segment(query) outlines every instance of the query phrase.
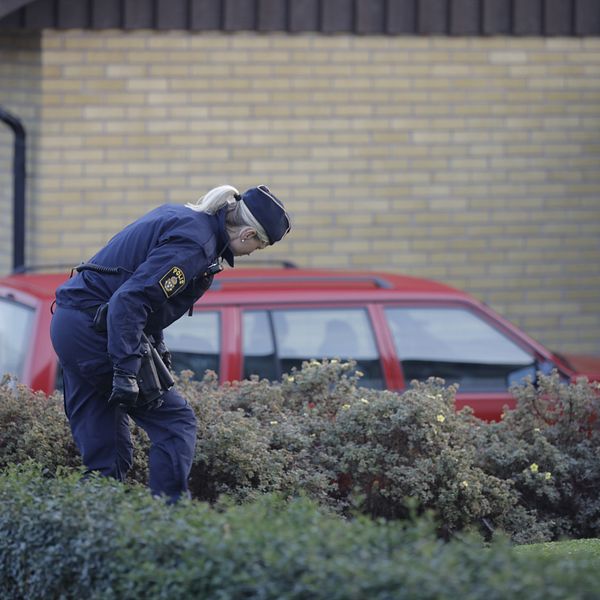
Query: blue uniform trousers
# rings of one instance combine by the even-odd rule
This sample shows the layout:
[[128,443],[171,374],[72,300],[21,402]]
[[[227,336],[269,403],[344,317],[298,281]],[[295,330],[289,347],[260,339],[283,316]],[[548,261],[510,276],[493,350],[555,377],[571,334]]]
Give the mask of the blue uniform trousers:
[[87,469],[122,481],[132,464],[132,447],[129,428],[130,417],[148,434],[151,444],[149,457],[150,487],[153,494],[166,496],[173,502],[187,492],[187,483],[194,455],[196,435],[196,419],[192,409],[181,395],[174,388],[165,393],[163,406],[154,410],[132,409],[125,411],[119,407],[108,407],[108,400],[112,387],[112,365],[108,356],[106,334],[99,334],[92,328],[92,316],[79,310],[56,307],[51,326],[51,338],[63,370],[65,409],[74,439]]

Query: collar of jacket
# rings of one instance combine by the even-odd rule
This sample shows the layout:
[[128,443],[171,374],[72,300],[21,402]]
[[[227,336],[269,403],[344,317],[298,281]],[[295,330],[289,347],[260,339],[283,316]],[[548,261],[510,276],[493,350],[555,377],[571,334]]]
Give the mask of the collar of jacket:
[[227,209],[223,208],[216,212],[218,230],[217,231],[217,243],[218,257],[224,258],[231,267],[234,267],[234,257],[229,247],[230,242],[229,235],[227,232],[225,221]]

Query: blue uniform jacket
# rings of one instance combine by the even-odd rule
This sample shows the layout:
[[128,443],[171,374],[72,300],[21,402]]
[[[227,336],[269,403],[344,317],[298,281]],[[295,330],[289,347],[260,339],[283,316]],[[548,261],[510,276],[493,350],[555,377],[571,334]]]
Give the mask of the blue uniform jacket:
[[80,272],[58,288],[56,294],[57,306],[87,311],[108,301],[108,352],[114,366],[135,374],[140,368],[140,340],[143,331],[162,340],[162,330],[186,313],[211,284],[212,276],[205,276],[206,269],[222,255],[233,267],[233,256],[228,247],[229,239],[225,227],[225,208],[214,215],[197,212],[184,206],[168,204],[155,209],[126,227],[112,238],[89,262],[103,267],[119,267],[119,274],[103,274],[87,270]]

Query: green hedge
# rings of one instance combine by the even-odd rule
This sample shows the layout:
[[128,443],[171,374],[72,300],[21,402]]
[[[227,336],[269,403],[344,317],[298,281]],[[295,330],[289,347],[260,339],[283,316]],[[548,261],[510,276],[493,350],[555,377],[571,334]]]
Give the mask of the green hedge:
[[[198,439],[190,481],[193,498],[214,503],[224,495],[236,502],[250,502],[266,492],[293,498],[301,493],[341,515],[365,514],[373,518],[406,518],[412,511],[434,510],[438,518],[440,532],[447,537],[466,530],[507,532],[516,542],[538,542],[563,538],[600,537],[600,419],[599,385],[581,381],[567,386],[556,375],[540,377],[536,386],[530,384],[513,389],[519,405],[498,423],[481,422],[468,410],[454,411],[455,388],[437,379],[415,384],[403,394],[358,388],[353,363],[311,361],[276,383],[255,379],[218,386],[215,374],[208,372],[202,381],[192,381],[190,372],[182,373],[177,383],[198,417]],[[54,473],[58,467],[76,467],[81,463],[72,443],[59,394],[48,399],[6,379],[0,387],[0,468],[32,458]],[[147,482],[147,437],[137,429],[134,433],[135,459],[130,481]]]
[[497,540],[485,549],[480,540],[469,536],[443,543],[428,519],[390,522],[360,518],[348,520],[325,511],[307,498],[284,501],[272,494],[264,494],[259,500],[239,505],[221,503],[216,507],[190,500],[172,507],[150,497],[143,488],[101,479],[79,482],[78,474],[51,476],[40,467],[27,464],[5,469],[0,476],[0,597],[7,600],[68,599],[205,599],[320,600],[436,599],[525,598],[532,600],[597,597],[600,581],[597,565],[584,558],[519,556],[506,540]]

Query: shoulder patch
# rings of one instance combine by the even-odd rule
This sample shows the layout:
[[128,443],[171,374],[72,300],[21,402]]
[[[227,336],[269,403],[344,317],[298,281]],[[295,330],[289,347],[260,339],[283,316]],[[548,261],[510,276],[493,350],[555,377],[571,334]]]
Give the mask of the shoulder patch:
[[185,285],[185,275],[182,269],[174,265],[160,280],[159,283],[163,291],[168,298],[172,296],[181,288]]

